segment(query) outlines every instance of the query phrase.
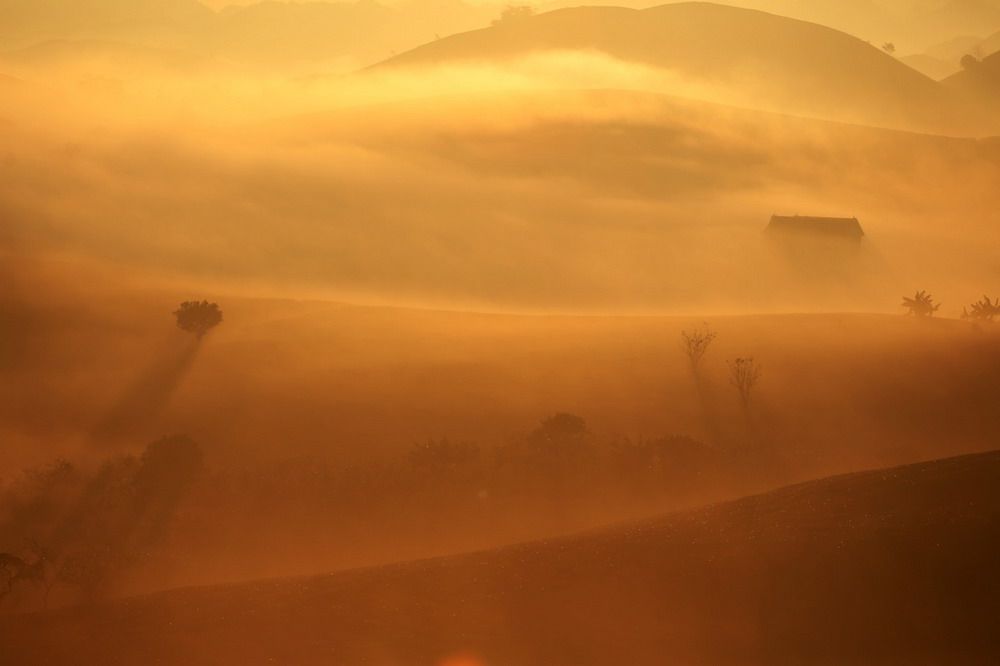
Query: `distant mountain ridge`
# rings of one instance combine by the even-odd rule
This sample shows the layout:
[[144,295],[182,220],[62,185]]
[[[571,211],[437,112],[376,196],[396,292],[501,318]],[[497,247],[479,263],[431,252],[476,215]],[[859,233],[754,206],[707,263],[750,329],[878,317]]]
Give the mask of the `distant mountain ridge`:
[[766,102],[774,110],[812,113],[866,123],[889,123],[900,118],[931,125],[944,119],[950,110],[946,93],[933,81],[866,42],[825,26],[758,11],[704,2],[684,2],[637,10],[609,7],[583,7],[555,11],[441,39],[385,61],[377,67],[475,62],[495,62],[540,52],[558,50],[596,50],[622,60],[665,68],[695,81],[724,85]]

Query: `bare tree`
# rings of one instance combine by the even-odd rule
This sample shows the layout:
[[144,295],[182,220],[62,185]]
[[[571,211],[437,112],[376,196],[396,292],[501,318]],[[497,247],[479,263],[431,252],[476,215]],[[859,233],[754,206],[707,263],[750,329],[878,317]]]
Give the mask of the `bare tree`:
[[913,298],[903,297],[902,306],[908,310],[910,315],[921,317],[931,317],[940,308],[940,304],[934,302],[932,296],[925,291],[922,290],[915,293]]
[[731,382],[738,390],[744,407],[748,406],[752,391],[761,376],[761,370],[752,357],[738,358],[728,362]]
[[996,316],[1000,315],[1000,298],[992,302],[989,297],[984,295],[982,299],[972,304],[967,308],[963,308],[962,319],[985,322],[991,322]]
[[706,322],[702,328],[689,331],[682,331],[681,335],[686,353],[689,359],[693,371],[697,373],[700,363],[717,334],[710,329]]
[[223,315],[218,304],[205,301],[189,301],[181,304],[174,314],[177,321],[177,326],[183,330],[194,334],[199,338],[203,337],[209,331],[223,322]]

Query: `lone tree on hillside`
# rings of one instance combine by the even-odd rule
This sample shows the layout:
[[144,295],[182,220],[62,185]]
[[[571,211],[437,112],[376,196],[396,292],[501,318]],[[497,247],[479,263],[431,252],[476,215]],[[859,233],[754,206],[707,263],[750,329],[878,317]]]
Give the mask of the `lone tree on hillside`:
[[183,330],[195,334],[199,339],[223,321],[223,314],[218,305],[207,301],[189,301],[181,304],[178,310],[174,312],[177,322],[177,326]]
[[975,56],[971,54],[965,54],[960,60],[960,65],[962,69],[966,71],[970,71],[976,69],[980,64],[980,60]]
[[512,24],[527,18],[531,18],[535,14],[535,10],[531,6],[523,5],[507,5],[501,12],[499,18],[492,20],[492,26],[503,26]]
[[896,51],[895,45],[891,42],[887,42],[883,44],[882,49],[884,51],[890,55],[894,55]]
[[977,321],[990,322],[998,315],[1000,315],[1000,298],[992,302],[989,297],[984,295],[982,299],[972,304],[967,308],[963,308],[962,318],[964,319]]
[[690,331],[682,331],[681,335],[686,353],[691,364],[692,369],[696,374],[701,361],[711,344],[718,335],[709,328],[707,322],[701,329],[697,329]]
[[757,383],[761,375],[761,370],[752,357],[738,358],[728,362],[731,383],[737,388],[744,408],[748,406],[753,388]]
[[908,310],[910,315],[921,317],[931,317],[940,308],[940,304],[934,302],[932,296],[925,291],[922,290],[915,293],[913,298],[903,297],[902,306]]

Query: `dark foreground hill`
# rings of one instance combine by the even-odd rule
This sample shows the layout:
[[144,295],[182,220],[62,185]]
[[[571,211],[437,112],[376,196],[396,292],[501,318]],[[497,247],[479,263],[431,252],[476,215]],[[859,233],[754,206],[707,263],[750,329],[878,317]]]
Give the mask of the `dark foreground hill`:
[[858,663],[927,664],[996,663],[1000,653],[1000,574],[996,554],[1000,539],[1000,453],[994,452],[821,480],[649,522],[468,555],[309,578],[179,590],[100,605],[5,619],[0,634],[6,664],[474,664],[542,665]]

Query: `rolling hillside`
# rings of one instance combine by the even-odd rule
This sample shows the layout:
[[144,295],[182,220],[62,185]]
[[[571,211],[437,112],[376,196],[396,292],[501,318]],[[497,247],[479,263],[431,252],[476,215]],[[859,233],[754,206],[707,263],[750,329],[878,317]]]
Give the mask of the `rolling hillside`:
[[961,71],[960,61],[966,55],[972,55],[978,58],[983,58],[1000,51],[1000,32],[997,32],[984,39],[979,37],[966,35],[955,38],[934,46],[921,53],[900,57],[902,62],[936,80],[942,80]]
[[599,51],[618,59],[667,69],[689,81],[718,86],[721,90],[772,108],[874,123],[904,123],[941,124],[948,118],[949,104],[937,84],[860,39],[822,26],[762,12],[700,2],[686,2],[638,10],[610,7],[582,7],[555,11],[533,17],[513,19],[496,26],[441,39],[388,60],[381,67],[469,62],[494,62],[545,51]]
[[826,479],[656,520],[474,554],[315,577],[178,590],[91,607],[9,618],[0,627],[0,640],[11,663],[24,664],[391,664],[500,664],[564,666],[639,664],[912,663],[991,664],[1000,646],[994,623],[1000,611],[1000,575],[995,556],[1000,537],[1000,453],[989,453]]
[[983,59],[978,63],[946,79],[943,83],[954,91],[967,97],[971,103],[980,107],[984,113],[995,114],[1000,110],[1000,51]]

